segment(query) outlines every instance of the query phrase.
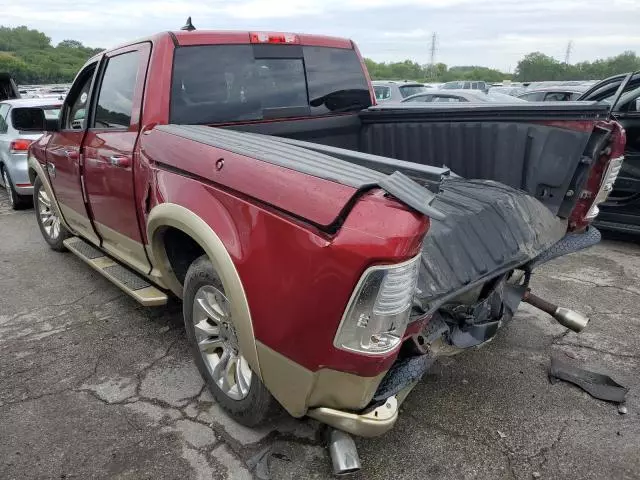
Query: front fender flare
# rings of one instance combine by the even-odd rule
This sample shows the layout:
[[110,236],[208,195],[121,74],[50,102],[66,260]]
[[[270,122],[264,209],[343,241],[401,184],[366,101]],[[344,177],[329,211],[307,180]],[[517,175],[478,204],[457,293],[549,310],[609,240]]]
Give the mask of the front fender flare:
[[189,236],[199,244],[209,258],[222,281],[226,294],[230,301],[232,318],[238,338],[239,345],[243,355],[254,372],[262,379],[256,346],[256,341],[248,301],[240,277],[231,257],[221,239],[205,221],[191,210],[176,204],[164,203],[154,207],[148,216],[147,229],[147,237],[149,241],[152,264],[159,270],[163,280],[173,293],[182,299],[183,293],[183,287],[174,274],[167,256],[163,240],[163,234],[167,227],[176,228]]
[[[61,224],[71,233],[75,234],[74,230],[69,225],[63,215],[52,187],[48,176],[43,167],[31,153],[28,157],[28,163],[29,175],[31,183],[34,184],[35,178],[36,176],[41,179],[44,188],[51,201],[51,205],[60,220]],[[34,207],[37,211],[37,201]]]

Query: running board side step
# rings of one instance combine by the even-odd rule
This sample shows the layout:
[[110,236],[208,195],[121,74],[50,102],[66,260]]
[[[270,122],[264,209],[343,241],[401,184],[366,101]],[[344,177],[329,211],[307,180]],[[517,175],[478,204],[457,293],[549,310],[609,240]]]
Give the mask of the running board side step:
[[63,242],[65,247],[100,273],[110,281],[141,304],[145,306],[156,306],[165,305],[168,300],[168,296],[163,292],[154,286],[142,276],[125,267],[94,246],[79,237],[72,237],[67,239]]

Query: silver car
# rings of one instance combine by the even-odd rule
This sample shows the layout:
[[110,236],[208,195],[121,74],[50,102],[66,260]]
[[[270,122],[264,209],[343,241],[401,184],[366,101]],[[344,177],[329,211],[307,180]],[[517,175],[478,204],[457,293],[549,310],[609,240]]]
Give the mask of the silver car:
[[425,92],[431,89],[430,87],[426,87],[424,84],[410,81],[372,81],[373,86],[377,103],[388,102],[399,102],[408,97],[420,93]]
[[61,107],[61,101],[49,99],[15,99],[0,102],[0,182],[7,191],[12,209],[20,209],[31,205],[33,190],[28,174],[27,163],[28,146],[42,135],[42,118],[40,109],[44,109],[46,118],[57,118]]

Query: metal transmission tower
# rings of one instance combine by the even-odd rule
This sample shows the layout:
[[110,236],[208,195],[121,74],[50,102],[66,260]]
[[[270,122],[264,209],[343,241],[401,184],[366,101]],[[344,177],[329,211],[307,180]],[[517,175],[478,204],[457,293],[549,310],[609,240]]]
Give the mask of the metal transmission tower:
[[565,55],[565,61],[564,63],[568,65],[570,62],[570,58],[573,46],[573,42],[572,40],[568,42]]
[[435,68],[435,59],[437,47],[437,32],[433,32],[431,39],[430,52],[429,75],[429,79],[434,79],[436,75]]

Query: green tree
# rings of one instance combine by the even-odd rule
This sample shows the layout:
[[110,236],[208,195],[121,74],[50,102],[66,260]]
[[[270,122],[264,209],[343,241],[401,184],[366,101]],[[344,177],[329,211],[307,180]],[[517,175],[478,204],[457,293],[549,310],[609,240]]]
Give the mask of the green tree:
[[18,83],[49,83],[70,82],[87,59],[102,50],[85,47],[77,40],[64,40],[55,47],[51,45],[50,38],[43,33],[36,30],[31,30],[24,26],[14,28],[0,27],[0,71],[5,71],[12,75]]
[[59,43],[58,42],[57,48],[83,48],[83,47],[82,43],[76,40],[72,40],[66,39],[68,40],[64,40]]
[[564,66],[557,60],[540,52],[534,52],[527,55],[517,64],[515,76],[516,80],[533,81],[556,80],[563,78]]

